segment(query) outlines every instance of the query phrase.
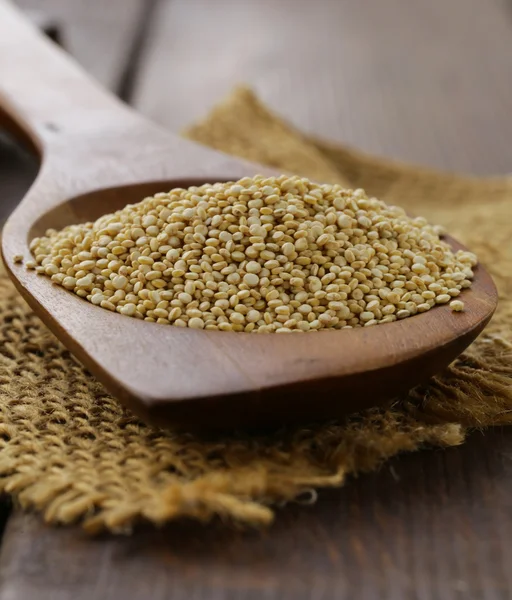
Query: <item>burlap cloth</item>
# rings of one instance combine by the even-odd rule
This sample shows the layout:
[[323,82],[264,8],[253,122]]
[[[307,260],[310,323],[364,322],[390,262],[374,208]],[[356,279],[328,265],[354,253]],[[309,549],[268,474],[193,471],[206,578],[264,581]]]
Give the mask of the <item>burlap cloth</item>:
[[236,434],[213,438],[159,431],[143,424],[120,406],[45,328],[18,295],[3,271],[0,275],[0,487],[23,507],[41,511],[52,524],[82,521],[88,531],[127,531],[140,519],[160,524],[184,515],[203,520],[219,515],[227,520],[256,525],[268,523],[273,517],[272,505],[297,498],[308,489],[342,485],[348,475],[373,469],[395,454],[427,446],[449,446],[461,444],[468,428],[512,423],[512,281],[509,276],[512,253],[512,178],[497,178],[480,180],[438,173],[371,158],[358,153],[305,138],[266,110],[248,90],[238,90],[203,122],[189,129],[187,136],[224,151],[325,182],[342,182],[351,187],[364,187],[369,193],[440,223],[474,250],[492,273],[500,290],[499,310],[484,334],[445,373],[386,408],[359,413],[344,423],[334,422],[291,428],[262,435]]

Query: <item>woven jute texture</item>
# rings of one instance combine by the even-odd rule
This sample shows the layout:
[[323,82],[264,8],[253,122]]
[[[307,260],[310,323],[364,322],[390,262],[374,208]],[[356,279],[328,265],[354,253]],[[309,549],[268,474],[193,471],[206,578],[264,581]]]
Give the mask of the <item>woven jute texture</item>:
[[215,148],[321,181],[342,182],[351,187],[363,187],[370,193],[443,225],[477,254],[493,275],[499,288],[500,304],[496,315],[484,334],[454,364],[430,382],[387,407],[356,414],[347,421],[316,424],[255,435],[239,433],[208,438],[186,433],[165,432],[146,426],[119,405],[43,326],[15,291],[3,271],[0,276],[0,490],[13,496],[22,507],[42,512],[49,523],[82,522],[87,531],[127,532],[138,520],[161,524],[184,515],[206,521],[217,514],[225,520],[260,526],[273,520],[272,505],[292,500],[314,488],[342,485],[350,474],[372,470],[394,454],[427,446],[452,446],[462,443],[468,428],[512,423],[512,280],[509,276],[512,259],[512,179],[500,178],[481,180],[447,175],[378,160],[345,149],[308,139],[268,112],[247,89],[237,90],[203,122],[189,129],[187,136]]

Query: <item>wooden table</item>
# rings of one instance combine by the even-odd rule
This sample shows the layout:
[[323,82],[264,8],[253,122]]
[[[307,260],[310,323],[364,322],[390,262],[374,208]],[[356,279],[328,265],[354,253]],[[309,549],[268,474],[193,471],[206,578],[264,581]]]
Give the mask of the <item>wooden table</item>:
[[[177,130],[202,114],[240,80],[250,83],[267,103],[304,129],[376,153],[443,168],[482,174],[508,172],[512,165],[512,3],[507,0],[367,0],[355,3],[349,0],[94,0],[18,0],[23,7],[43,9],[62,23],[66,46],[97,78],[165,126]],[[160,531],[145,528],[128,538],[88,539],[78,528],[58,529],[44,526],[38,516],[26,515],[5,504],[0,552],[0,600],[172,599],[368,599],[407,600],[506,599],[512,596],[512,495],[512,431],[500,430],[474,434],[462,448],[427,451],[393,459],[377,473],[349,482],[343,490],[322,492],[315,507],[292,506],[281,510],[275,526],[262,533],[239,533],[214,525],[207,527],[181,522]],[[37,168],[22,152],[4,142],[0,143],[0,187],[3,215],[18,200]]]

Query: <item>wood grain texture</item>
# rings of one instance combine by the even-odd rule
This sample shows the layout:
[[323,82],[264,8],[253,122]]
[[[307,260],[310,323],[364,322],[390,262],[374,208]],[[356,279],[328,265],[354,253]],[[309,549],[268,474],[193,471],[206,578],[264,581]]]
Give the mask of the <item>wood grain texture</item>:
[[[30,260],[28,244],[33,237],[43,235],[47,228],[94,220],[153,193],[198,182],[231,180],[263,169],[166,134],[115,100],[81,73],[62,52],[34,33],[8,4],[0,1],[0,66],[6,74],[0,84],[0,107],[42,154],[42,167],[36,182],[4,227],[2,239],[3,260],[19,291],[54,334],[104,383],[107,389],[146,420],[160,424],[216,428],[287,423],[291,414],[294,421],[337,417],[396,396],[440,371],[468,346],[482,330],[495,310],[498,296],[489,274],[479,265],[471,288],[463,292],[465,311],[455,316],[447,305],[414,317],[370,329],[363,328],[297,336],[269,335],[202,331],[150,324],[93,306],[12,260],[18,254]],[[37,76],[31,75],[37,55]],[[39,93],[27,96],[28,88]],[[458,243],[446,238],[455,249]]]
[[135,100],[140,110],[176,132],[204,114],[237,84],[249,83],[266,103],[303,130],[373,153],[442,168],[482,174],[510,172],[512,159],[507,142],[512,136],[510,81],[512,77],[512,12],[507,0],[391,0],[339,1],[327,0],[217,0],[163,0],[148,41],[146,56]]
[[128,598],[135,600],[193,599],[224,600],[375,600],[459,600],[464,599],[509,600],[512,588],[510,499],[512,491],[512,431],[499,431],[473,435],[466,445],[444,451],[431,451],[402,457],[385,464],[381,471],[350,482],[342,491],[322,492],[315,507],[291,506],[281,510],[276,524],[264,533],[234,532],[225,527],[180,523],[160,531],[143,530],[128,538],[90,540],[76,530],[47,528],[36,516],[16,514],[7,525],[0,561],[0,600],[114,600]]

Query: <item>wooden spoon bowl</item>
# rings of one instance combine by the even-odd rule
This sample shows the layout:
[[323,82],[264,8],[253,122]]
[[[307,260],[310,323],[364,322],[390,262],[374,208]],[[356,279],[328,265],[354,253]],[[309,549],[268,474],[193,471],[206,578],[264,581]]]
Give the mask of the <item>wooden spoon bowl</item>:
[[[20,132],[42,156],[41,170],[35,184],[4,226],[2,252],[9,273],[24,298],[52,331],[117,398],[147,420],[164,425],[207,428],[262,425],[338,417],[352,411],[375,405],[406,391],[445,367],[476,338],[494,313],[498,296],[489,274],[478,265],[472,287],[461,294],[467,310],[455,315],[446,305],[404,320],[369,328],[290,335],[267,335],[193,330],[144,322],[96,307],[12,260],[16,254],[30,260],[28,242],[48,228],[93,220],[156,192],[198,183],[233,180],[267,170],[166,134],[98,87],[65,54],[37,34],[10,5],[0,0],[0,107],[12,129]],[[463,247],[453,239],[446,238],[454,249]]]

